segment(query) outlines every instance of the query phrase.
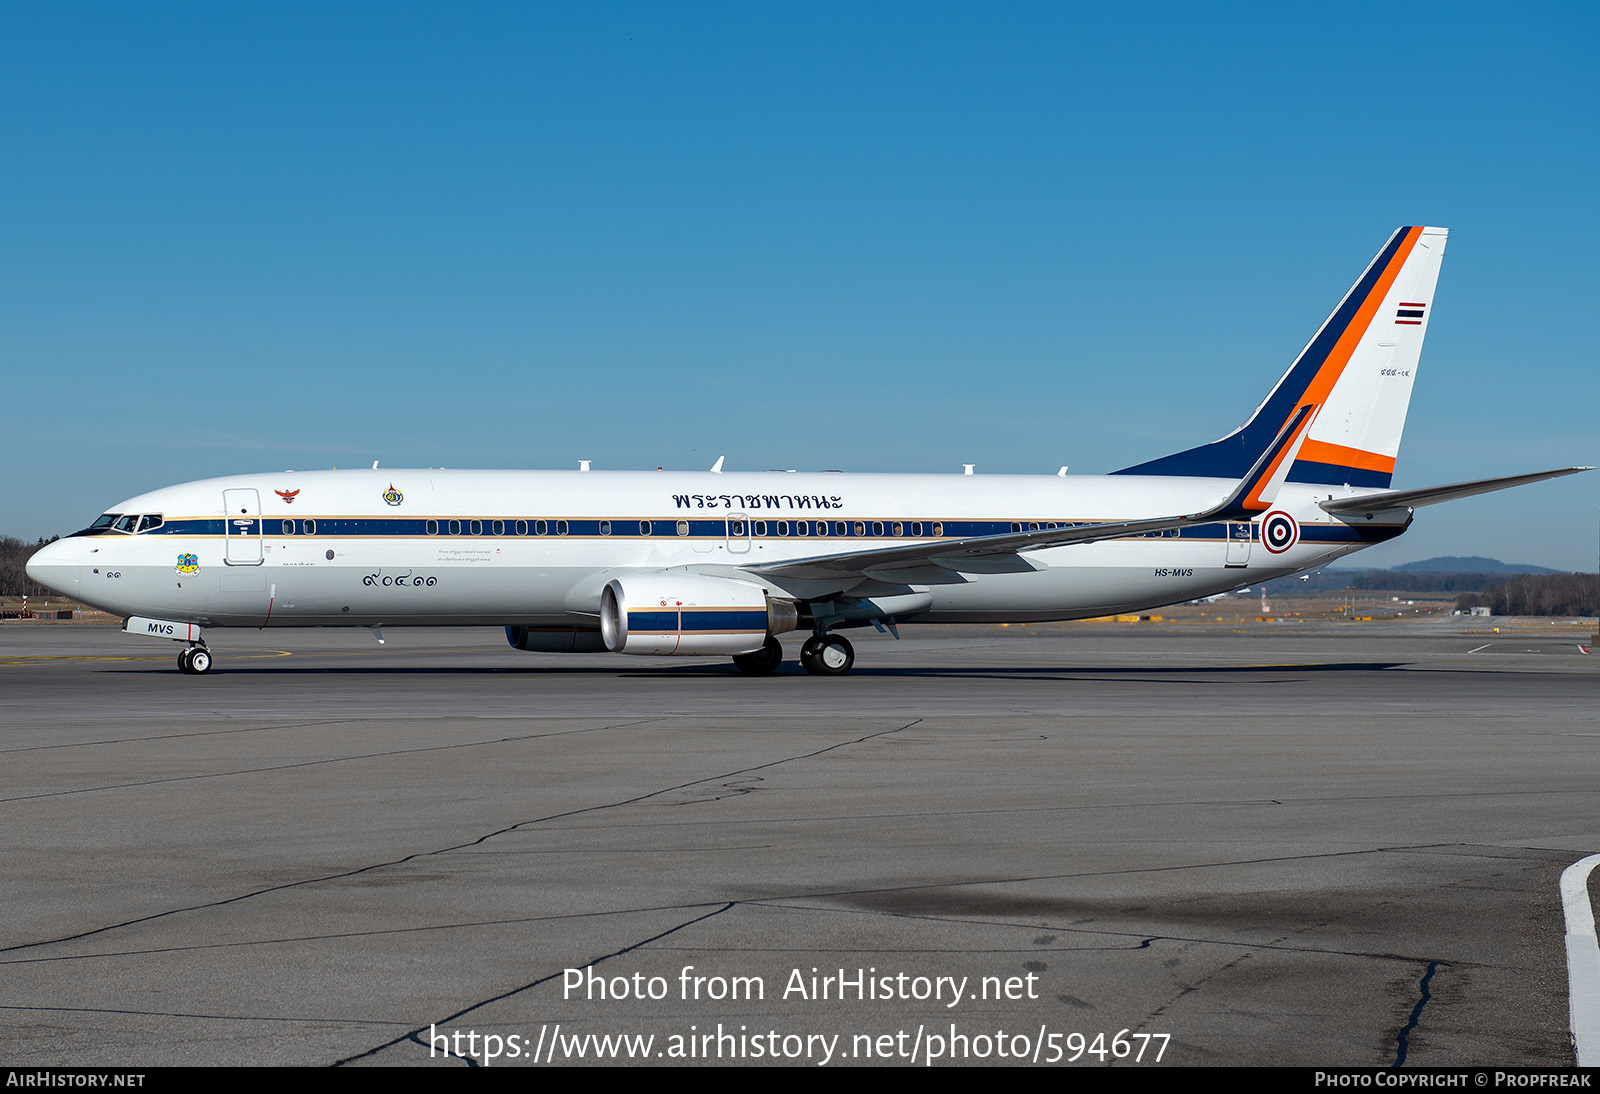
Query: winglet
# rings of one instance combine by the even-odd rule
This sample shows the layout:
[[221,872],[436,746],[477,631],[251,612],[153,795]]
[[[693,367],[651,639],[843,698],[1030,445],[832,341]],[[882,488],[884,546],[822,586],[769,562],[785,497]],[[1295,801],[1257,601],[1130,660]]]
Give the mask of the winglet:
[[715,463],[710,467],[710,472],[714,474],[721,474],[725,458],[725,456],[719,456]]
[[1191,518],[1196,523],[1226,520],[1249,520],[1270,508],[1308,434],[1320,405],[1306,402],[1296,409],[1277,436],[1239,483],[1234,492],[1220,504]]

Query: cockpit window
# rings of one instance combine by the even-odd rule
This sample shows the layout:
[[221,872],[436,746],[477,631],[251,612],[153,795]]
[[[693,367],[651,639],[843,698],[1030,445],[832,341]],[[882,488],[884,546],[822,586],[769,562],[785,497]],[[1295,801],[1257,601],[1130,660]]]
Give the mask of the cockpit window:
[[153,529],[162,525],[164,519],[161,514],[129,514],[107,513],[97,518],[91,526],[73,534],[73,536],[105,536],[120,533],[132,534]]

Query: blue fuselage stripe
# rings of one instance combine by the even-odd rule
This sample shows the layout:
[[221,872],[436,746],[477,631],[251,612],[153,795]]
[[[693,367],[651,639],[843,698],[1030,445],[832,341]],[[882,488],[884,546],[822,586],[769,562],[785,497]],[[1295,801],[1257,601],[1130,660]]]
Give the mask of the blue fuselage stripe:
[[[276,540],[339,537],[391,537],[433,540],[443,543],[477,540],[550,542],[573,538],[663,541],[729,538],[728,522],[721,520],[692,520],[688,536],[677,536],[674,521],[653,521],[650,535],[643,532],[639,518],[603,520],[541,518],[548,531],[538,535],[534,518],[479,519],[481,533],[470,533],[471,520],[456,518],[338,518],[310,517],[291,520],[275,518],[262,522],[267,538]],[[927,520],[920,522],[925,531],[939,524],[940,535],[910,533],[911,521],[902,519],[829,521],[830,534],[816,534],[814,522],[808,521],[808,534],[797,535],[798,520],[783,522],[788,534],[778,535],[776,521],[768,521],[765,534],[754,531],[749,520],[733,540],[796,540],[821,552],[834,543],[842,545],[863,540],[937,543],[942,540],[965,539],[1075,525],[1075,521]],[[1310,481],[1357,486],[1388,487],[1387,474],[1297,460],[1295,470],[1320,477]],[[222,518],[173,519],[138,536],[223,536],[227,530]],[[1370,529],[1341,524],[1302,526],[1302,540],[1333,543],[1371,542]],[[1226,524],[1212,524],[1120,539],[1222,541],[1230,538]],[[500,520],[504,530],[496,536],[492,531],[494,520]],[[890,531],[895,522],[905,530],[898,537]],[[514,529],[521,521],[528,531],[519,535]],[[453,521],[461,530],[453,535],[447,530]],[[564,522],[568,530],[563,535],[555,529]],[[253,525],[241,534],[256,536]],[[881,535],[871,532],[875,524],[883,528]],[[836,524],[845,526],[843,533],[832,531]],[[861,535],[854,532],[858,523],[865,528]],[[432,534],[426,528],[431,522],[438,530]],[[669,534],[655,530],[673,528]]]

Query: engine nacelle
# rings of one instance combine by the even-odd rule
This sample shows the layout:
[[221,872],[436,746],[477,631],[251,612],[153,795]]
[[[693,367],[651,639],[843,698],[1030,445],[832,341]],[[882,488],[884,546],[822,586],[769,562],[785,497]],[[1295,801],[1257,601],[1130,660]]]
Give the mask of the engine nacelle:
[[794,604],[770,601],[765,590],[750,582],[706,575],[656,571],[611,580],[601,593],[601,632],[608,650],[618,653],[654,655],[738,655],[760,650],[769,634],[795,629],[797,614]]
[[543,628],[524,626],[507,626],[505,630],[508,643],[514,648],[526,651],[556,653],[597,653],[606,651],[606,646],[600,632],[568,627]]

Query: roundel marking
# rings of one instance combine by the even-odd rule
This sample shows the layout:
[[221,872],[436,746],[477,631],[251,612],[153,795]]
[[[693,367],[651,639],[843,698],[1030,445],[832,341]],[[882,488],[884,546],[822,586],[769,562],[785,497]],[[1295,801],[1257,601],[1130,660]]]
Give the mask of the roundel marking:
[[1299,526],[1292,516],[1282,511],[1274,511],[1267,514],[1262,520],[1261,531],[1262,542],[1268,551],[1275,554],[1282,553],[1293,547],[1298,542],[1300,534]]

